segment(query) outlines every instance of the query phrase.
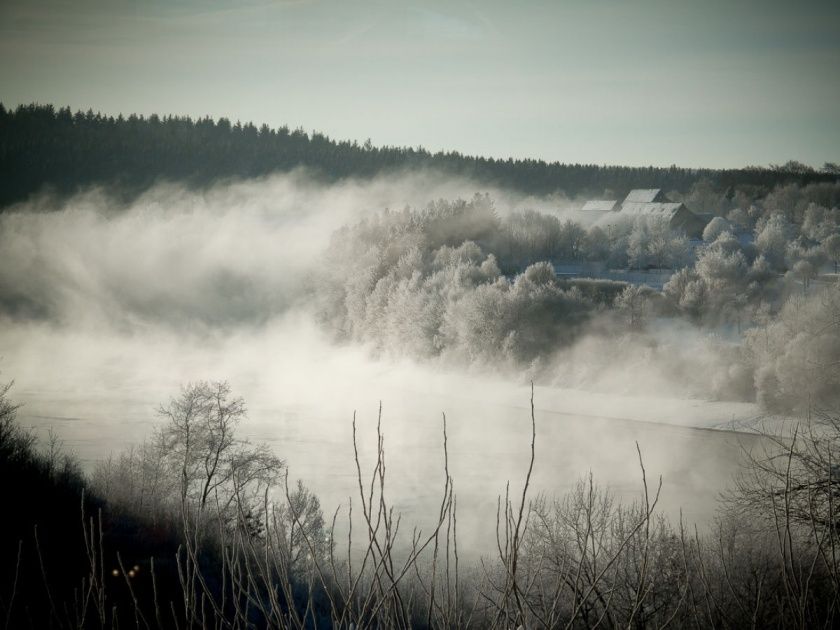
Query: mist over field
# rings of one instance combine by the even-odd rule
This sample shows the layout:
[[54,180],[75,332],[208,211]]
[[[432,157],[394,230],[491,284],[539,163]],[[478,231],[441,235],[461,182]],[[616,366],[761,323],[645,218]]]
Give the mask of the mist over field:
[[[174,184],[155,187],[127,205],[104,189],[94,189],[69,199],[48,196],[11,207],[3,216],[3,247],[10,255],[0,277],[4,312],[72,325],[91,317],[116,325],[125,321],[175,326],[196,320],[211,325],[248,325],[266,321],[301,301],[307,277],[322,269],[333,232],[346,223],[355,222],[387,208],[422,207],[430,201],[473,196],[476,184],[431,173],[325,185],[301,172],[215,186],[198,193]],[[540,199],[493,191],[500,211],[537,204],[563,207],[563,198]]]
[[[217,186],[199,194],[174,185],[159,186],[126,206],[99,189],[67,199],[42,199],[0,215],[0,246],[7,256],[0,274],[3,315],[0,337],[4,373],[14,377],[16,398],[25,403],[19,417],[44,435],[52,427],[90,470],[104,457],[141,442],[158,419],[154,410],[185,382],[225,379],[248,403],[250,420],[241,428],[251,439],[266,440],[288,461],[292,474],[314,487],[329,510],[348,500],[353,473],[348,433],[353,411],[358,410],[364,435],[381,400],[388,446],[404,463],[405,493],[415,495],[440,466],[440,413],[449,413],[453,460],[462,498],[490,501],[472,526],[485,522],[480,551],[491,541],[492,500],[508,480],[520,477],[527,452],[527,382],[536,379],[542,450],[537,470],[541,491],[559,493],[590,470],[605,480],[626,480],[633,472],[633,442],[641,436],[652,465],[674,483],[666,495],[672,513],[682,507],[705,523],[725,477],[718,464],[720,453],[738,451],[734,442],[684,431],[662,437],[641,422],[720,428],[756,415],[753,405],[712,403],[714,372],[723,363],[716,340],[689,327],[666,329],[642,340],[627,336],[619,341],[583,331],[556,352],[550,349],[529,365],[459,352],[414,357],[400,352],[401,339],[350,339],[336,335],[337,320],[324,319],[317,282],[342,275],[355,261],[335,256],[334,232],[344,225],[372,219],[384,209],[421,208],[438,199],[471,198],[479,189],[474,182],[422,174],[322,186],[300,173]],[[563,219],[575,215],[568,200],[530,198],[491,190],[494,207],[502,218],[524,208],[543,208]],[[472,468],[478,453],[495,452],[493,469],[479,474]],[[416,513],[429,506],[416,497],[402,507]],[[684,475],[688,453],[697,467]],[[698,458],[695,443],[705,444]]]
[[[352,315],[331,313],[323,295],[367,259],[397,256],[408,277],[422,271],[416,236],[403,232],[407,253],[382,250],[377,244],[354,246],[353,236],[345,236],[346,225],[375,225],[383,210],[391,216],[483,193],[494,217],[509,218],[518,211],[539,208],[546,218],[574,219],[581,213],[566,199],[524,197],[429,173],[324,186],[299,173],[219,186],[198,193],[173,185],[158,186],[126,205],[99,188],[68,199],[47,198],[16,206],[0,216],[0,244],[7,256],[0,273],[0,303],[3,309],[7,372],[18,374],[9,361],[25,359],[26,349],[48,336],[54,339],[92,337],[89,343],[67,352],[67,361],[82,361],[98,352],[97,335],[106,348],[114,338],[170,349],[164,362],[148,356],[137,365],[160,364],[142,371],[167,370],[173,359],[188,364],[192,346],[236,348],[233,337],[258,347],[262,334],[271,335],[272,345],[282,354],[285,330],[342,353],[351,348],[369,361],[385,356],[419,359],[418,366],[443,364],[453,368],[494,373],[523,384],[536,376],[538,381],[609,393],[714,398],[714,385],[697,377],[724,360],[726,342],[714,334],[676,321],[663,323],[643,338],[606,336],[612,323],[584,313],[572,303],[557,347],[521,350],[527,362],[500,363],[497,356],[466,347],[450,352],[448,346],[471,341],[457,330],[441,341],[420,340],[412,346],[412,328],[421,329],[423,321],[404,321],[405,330],[390,330],[393,336],[346,329],[361,324],[342,320]],[[486,289],[503,277],[494,256],[454,234],[449,254],[457,274],[478,273],[477,283],[460,288],[470,298],[473,288]],[[487,229],[482,216],[466,214],[456,227],[469,233]],[[406,355],[402,350],[424,342],[439,345]],[[271,368],[268,361],[251,369],[258,375]],[[191,378],[223,377],[215,366],[210,374]],[[455,308],[452,317],[469,317]]]

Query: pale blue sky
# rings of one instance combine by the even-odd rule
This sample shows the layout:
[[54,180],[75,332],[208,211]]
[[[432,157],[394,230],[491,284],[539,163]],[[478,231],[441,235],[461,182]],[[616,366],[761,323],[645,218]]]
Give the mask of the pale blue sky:
[[322,131],[331,136],[381,144],[421,146],[498,157],[530,157],[571,162],[727,167],[799,160],[818,166],[827,161],[840,161],[840,2],[703,2],[612,0],[533,2],[437,2],[207,0],[0,0],[0,98],[7,106],[36,101],[113,113],[166,113],[219,116]]

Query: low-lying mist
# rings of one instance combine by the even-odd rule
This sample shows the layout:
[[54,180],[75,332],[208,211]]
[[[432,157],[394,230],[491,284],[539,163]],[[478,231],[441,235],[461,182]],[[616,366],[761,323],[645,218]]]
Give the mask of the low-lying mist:
[[[158,185],[127,206],[100,188],[66,199],[47,196],[7,209],[0,218],[0,247],[4,253],[4,264],[0,272],[0,300],[5,313],[22,318],[35,317],[72,325],[86,320],[121,325],[162,324],[176,326],[258,324],[285,310],[299,298],[307,276],[322,263],[334,231],[344,224],[353,223],[382,210],[424,206],[431,200],[473,196],[475,184],[428,173],[324,185],[301,172],[224,184],[196,192],[176,185]],[[565,200],[537,199],[491,190],[500,213],[535,204],[553,211]]]
[[[24,404],[18,417],[42,437],[52,428],[89,471],[102,458],[141,443],[161,421],[155,410],[189,380],[225,378],[247,402],[249,419],[240,432],[255,443],[266,443],[286,461],[293,477],[303,479],[320,498],[327,512],[347,503],[355,488],[351,425],[355,410],[363,459],[372,457],[379,403],[389,459],[389,484],[395,504],[409,520],[422,522],[438,498],[436,481],[442,474],[442,412],[447,413],[450,467],[459,497],[459,530],[480,549],[492,542],[495,499],[507,481],[520,483],[528,462],[528,386],[515,377],[387,358],[373,359],[366,348],[352,345],[337,346],[303,313],[295,311],[264,325],[216,335],[183,335],[174,331],[73,330],[35,321],[4,326],[0,341],[5,350],[4,373],[15,376],[14,398]],[[634,442],[641,444],[650,474],[665,476],[663,507],[673,516],[681,507],[690,520],[706,523],[713,513],[717,494],[737,469],[739,439],[727,432],[692,429],[750,417],[753,406],[669,398],[659,390],[631,396],[544,386],[536,388],[538,448],[533,488],[550,496],[565,491],[590,470],[625,498],[635,497],[639,488]]]
[[[187,382],[225,379],[247,401],[250,419],[241,429],[252,440],[266,442],[317,492],[328,513],[354,490],[350,419],[357,410],[361,443],[375,446],[374,430],[380,401],[398,508],[420,517],[436,497],[428,482],[441,476],[441,412],[448,414],[452,472],[465,514],[462,531],[473,529],[481,542],[491,541],[495,500],[507,480],[520,480],[527,463],[529,437],[528,382],[535,379],[539,444],[534,487],[550,495],[566,490],[589,471],[632,496],[638,491],[634,442],[639,441],[651,473],[665,476],[664,504],[673,514],[682,506],[691,520],[707,521],[718,493],[737,467],[738,441],[729,434],[692,428],[725,427],[757,413],[749,402],[712,402],[741,399],[727,385],[739,379],[729,344],[686,324],[655,325],[650,332],[615,331],[616,319],[577,292],[548,287],[545,267],[520,275],[489,267],[487,252],[459,259],[462,243],[449,244],[453,266],[437,277],[465,278],[465,267],[484,265],[489,277],[468,280],[481,300],[524,308],[537,323],[551,320],[558,347],[542,347],[542,338],[514,339],[496,346],[485,322],[516,326],[516,312],[497,310],[465,337],[460,328],[473,317],[461,295],[434,293],[447,312],[436,314],[453,336],[430,335],[432,352],[413,351],[404,336],[423,323],[411,319],[391,320],[389,338],[374,318],[369,332],[352,331],[324,305],[359,261],[350,259],[343,226],[380,221],[382,210],[422,209],[435,200],[469,199],[487,192],[499,217],[533,207],[563,219],[566,200],[526,198],[428,174],[322,186],[301,173],[229,184],[198,192],[162,184],[125,207],[99,189],[65,200],[43,198],[0,214],[1,367],[4,377],[15,379],[14,397],[25,404],[20,420],[42,432],[51,426],[90,468],[94,461],[143,440],[157,421],[155,410]],[[434,264],[442,264],[439,251],[436,259],[401,257],[408,289],[435,275]],[[576,314],[574,321],[555,320],[560,306]],[[481,352],[466,351],[465,338],[484,345]]]
[[[256,336],[279,316],[318,320],[328,336],[354,340],[383,354],[443,361],[461,367],[494,371],[511,367],[523,383],[537,376],[553,384],[630,394],[654,390],[660,395],[718,397],[722,388],[698,374],[732,370],[724,342],[680,323],[657,324],[648,335],[603,336],[613,322],[602,316],[604,303],[582,306],[579,292],[555,289],[555,297],[542,310],[531,307],[543,301],[552,272],[538,266],[519,277],[504,273],[495,257],[474,243],[454,241],[433,252],[434,261],[423,261],[422,245],[410,232],[391,236],[388,251],[359,239],[358,233],[382,228],[382,211],[404,213],[437,200],[471,198],[479,189],[472,182],[424,174],[324,186],[301,172],[258,180],[233,183],[198,192],[171,185],[159,185],[126,207],[99,189],[68,199],[42,198],[0,214],[0,248],[5,254],[0,273],[0,307],[7,331],[4,347],[26,347],[31,322],[57,333],[90,330],[138,337],[206,340],[247,331]],[[415,343],[427,321],[401,317],[392,297],[378,311],[362,304],[362,319],[374,317],[366,334],[335,335],[336,329],[357,326],[324,313],[324,305],[344,283],[364,283],[376,265],[402,283],[408,301],[420,302],[417,277],[434,276],[426,283],[453,305],[440,329],[452,331],[453,340],[437,338]],[[562,218],[573,215],[567,200],[528,198],[493,189],[484,199],[495,217],[534,207]],[[504,362],[487,329],[491,324],[509,347],[522,347],[518,362]],[[342,295],[333,300],[352,317],[355,303],[370,296]],[[547,341],[563,342],[548,348],[538,333],[550,324],[556,329]],[[495,308],[494,314],[470,326],[479,308]],[[561,307],[569,310],[558,321],[547,322]],[[381,292],[384,280],[374,278],[372,293]],[[492,303],[504,293],[513,306]],[[474,341],[476,348],[453,348]],[[438,240],[451,238],[445,230]],[[441,307],[433,302],[425,311]],[[414,347],[425,342],[429,350]],[[485,219],[476,213],[475,224]]]

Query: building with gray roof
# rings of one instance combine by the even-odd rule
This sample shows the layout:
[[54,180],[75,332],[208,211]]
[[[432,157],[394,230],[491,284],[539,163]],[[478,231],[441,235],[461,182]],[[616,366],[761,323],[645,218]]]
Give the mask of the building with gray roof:
[[661,189],[635,189],[630,191],[625,200],[625,203],[641,203],[664,202],[668,201]]
[[698,216],[681,203],[667,201],[660,189],[638,189],[630,192],[620,208],[619,216],[626,218],[663,218],[668,220],[671,229],[683,231],[689,238],[699,238],[707,222],[703,217]]
[[616,200],[589,200],[584,205],[581,210],[585,212],[611,212],[619,210],[619,202]]

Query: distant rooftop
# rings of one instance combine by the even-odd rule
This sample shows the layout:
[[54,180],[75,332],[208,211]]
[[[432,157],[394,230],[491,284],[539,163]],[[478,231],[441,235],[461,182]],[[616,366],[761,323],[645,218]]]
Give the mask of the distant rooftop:
[[618,203],[616,200],[591,200],[586,202],[582,208],[583,211],[594,212],[606,212],[615,210]]
[[640,203],[663,202],[668,201],[660,189],[633,189],[627,196],[624,203],[625,205],[629,203]]

